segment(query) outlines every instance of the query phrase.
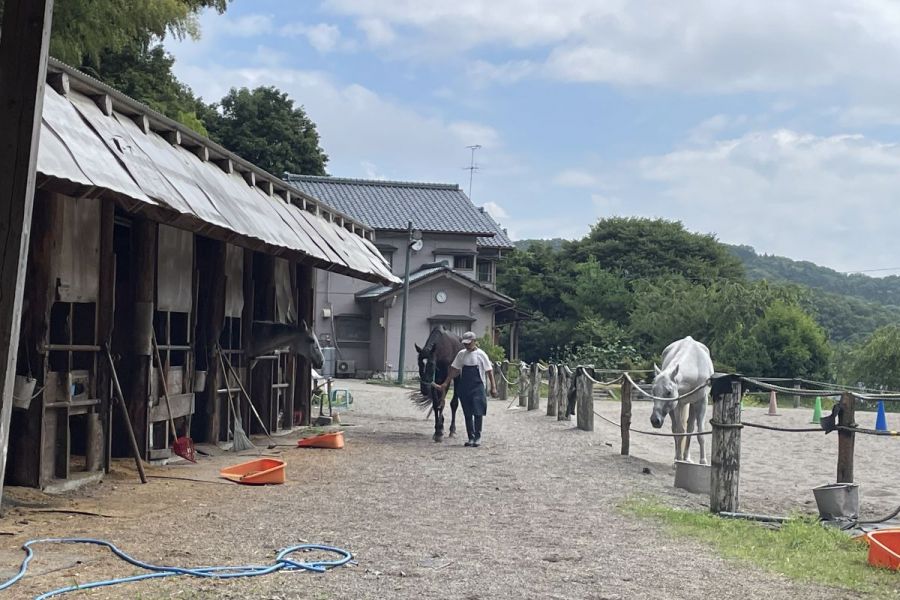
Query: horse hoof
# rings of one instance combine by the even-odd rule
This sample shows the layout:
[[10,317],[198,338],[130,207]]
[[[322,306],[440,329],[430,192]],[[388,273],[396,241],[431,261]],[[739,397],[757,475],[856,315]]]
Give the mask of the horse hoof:
[[455,437],[455,433],[454,431],[450,431],[448,437],[452,438]]
[[442,442],[443,436],[442,434],[437,434],[437,433],[433,435],[433,441],[437,443]]

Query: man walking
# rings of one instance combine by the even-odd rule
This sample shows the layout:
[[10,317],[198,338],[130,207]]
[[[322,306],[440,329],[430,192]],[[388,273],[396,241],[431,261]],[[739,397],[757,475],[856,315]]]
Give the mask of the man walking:
[[478,447],[481,442],[482,422],[487,409],[486,385],[489,381],[491,397],[497,397],[497,391],[491,361],[485,352],[478,348],[476,335],[472,332],[466,332],[461,339],[464,349],[459,352],[451,364],[448,377],[440,386],[445,394],[451,382],[458,376],[458,392],[464,415],[468,440],[464,445],[468,447]]

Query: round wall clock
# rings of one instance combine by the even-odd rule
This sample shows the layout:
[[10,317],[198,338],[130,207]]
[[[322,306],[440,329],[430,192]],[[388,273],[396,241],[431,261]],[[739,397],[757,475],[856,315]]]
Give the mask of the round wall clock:
[[443,291],[438,291],[435,296],[435,300],[439,303],[443,303],[447,301],[447,296],[446,292],[442,290]]

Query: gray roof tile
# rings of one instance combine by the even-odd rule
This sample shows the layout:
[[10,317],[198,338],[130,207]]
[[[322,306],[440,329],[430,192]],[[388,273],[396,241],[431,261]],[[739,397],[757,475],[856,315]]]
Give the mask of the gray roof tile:
[[478,235],[479,247],[512,248],[513,244],[505,233],[483,208],[476,208],[457,184],[422,183],[352,179],[286,174],[285,180],[301,191],[362,222],[376,230],[402,231],[406,229],[408,221],[412,221],[415,228],[428,232]]

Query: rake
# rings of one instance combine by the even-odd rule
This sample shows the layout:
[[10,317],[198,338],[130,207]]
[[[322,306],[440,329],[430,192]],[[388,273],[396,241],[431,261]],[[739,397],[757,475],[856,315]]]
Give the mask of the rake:
[[154,330],[152,336],[152,340],[155,357],[159,372],[159,376],[170,423],[173,439],[173,452],[177,455],[192,463],[196,463],[194,443],[190,437],[186,436],[178,436],[177,431],[172,414],[168,391],[167,388],[166,373],[162,363]]

